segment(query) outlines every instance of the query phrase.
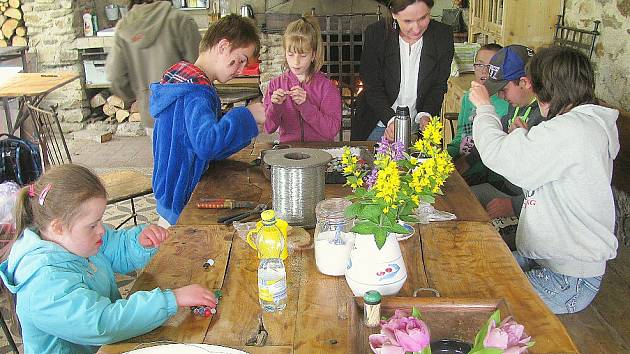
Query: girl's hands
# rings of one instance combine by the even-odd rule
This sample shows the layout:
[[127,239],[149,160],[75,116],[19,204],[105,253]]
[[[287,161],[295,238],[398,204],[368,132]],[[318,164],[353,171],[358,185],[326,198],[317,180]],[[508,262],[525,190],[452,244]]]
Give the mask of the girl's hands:
[[148,225],[140,234],[138,240],[141,245],[146,248],[152,247],[156,248],[168,238],[169,234],[168,230],[156,225]]
[[177,305],[181,307],[188,306],[205,306],[213,308],[216,308],[217,300],[213,292],[206,288],[198,284],[192,284],[187,286],[179,288],[172,290],[176,298]]
[[271,96],[271,102],[274,104],[282,104],[286,99],[289,92],[281,88],[274,91]]
[[469,97],[470,101],[474,104],[475,107],[479,107],[483,105],[487,105],[491,104],[490,96],[485,86],[475,81],[471,81],[471,87]]
[[288,93],[289,95],[296,104],[300,105],[306,101],[306,92],[302,87],[298,86],[293,86],[289,92]]

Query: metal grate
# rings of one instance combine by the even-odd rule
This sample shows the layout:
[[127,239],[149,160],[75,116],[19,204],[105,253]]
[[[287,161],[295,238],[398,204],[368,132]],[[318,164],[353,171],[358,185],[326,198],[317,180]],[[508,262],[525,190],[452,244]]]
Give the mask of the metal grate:
[[376,13],[365,13],[316,16],[320,23],[325,52],[324,61],[322,71],[326,73],[329,79],[335,82],[339,88],[342,99],[342,128],[340,132],[340,140],[344,140],[344,132],[350,132],[351,118],[355,111],[355,102],[362,85],[359,76],[359,71],[363,41],[363,32],[368,25],[379,20],[381,16],[380,6]]
[[593,30],[585,30],[564,25],[564,15],[558,15],[558,21],[557,21],[553,44],[555,45],[572,47],[582,51],[591,59],[593,53],[597,36],[600,34],[598,30],[600,22],[599,20],[594,21],[594,26]]

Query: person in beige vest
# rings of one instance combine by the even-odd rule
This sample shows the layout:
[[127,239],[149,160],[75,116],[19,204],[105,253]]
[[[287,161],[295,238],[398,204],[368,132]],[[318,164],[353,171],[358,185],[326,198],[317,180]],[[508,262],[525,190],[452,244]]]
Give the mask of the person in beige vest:
[[130,0],[128,7],[130,12],[117,23],[114,41],[114,46],[107,59],[106,70],[108,79],[111,83],[111,91],[129,102],[137,100],[142,122],[148,135],[152,138],[153,132],[153,119],[149,112],[150,83],[159,81],[165,70],[181,60],[192,62],[196,60],[199,54],[199,45],[201,38],[198,26],[192,18],[183,12],[172,7],[171,1],[137,0]]

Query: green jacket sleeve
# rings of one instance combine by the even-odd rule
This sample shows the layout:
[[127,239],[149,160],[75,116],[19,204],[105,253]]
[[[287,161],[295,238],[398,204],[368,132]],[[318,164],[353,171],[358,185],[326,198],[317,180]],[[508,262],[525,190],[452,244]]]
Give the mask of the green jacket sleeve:
[[458,158],[460,155],[460,146],[463,132],[463,128],[466,122],[470,115],[473,106],[469,99],[469,94],[467,91],[462,98],[461,106],[460,111],[458,116],[457,127],[457,131],[451,142],[447,146],[447,150],[450,156],[454,159]]

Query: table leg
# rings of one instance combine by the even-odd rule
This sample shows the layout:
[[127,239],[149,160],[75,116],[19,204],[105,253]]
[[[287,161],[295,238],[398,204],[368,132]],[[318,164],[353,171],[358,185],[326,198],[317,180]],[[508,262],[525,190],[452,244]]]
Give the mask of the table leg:
[[3,107],[5,112],[6,123],[7,125],[7,132],[11,133],[12,134],[13,132],[12,127],[12,122],[10,109],[9,104],[9,98],[5,97],[2,98],[3,103]]

